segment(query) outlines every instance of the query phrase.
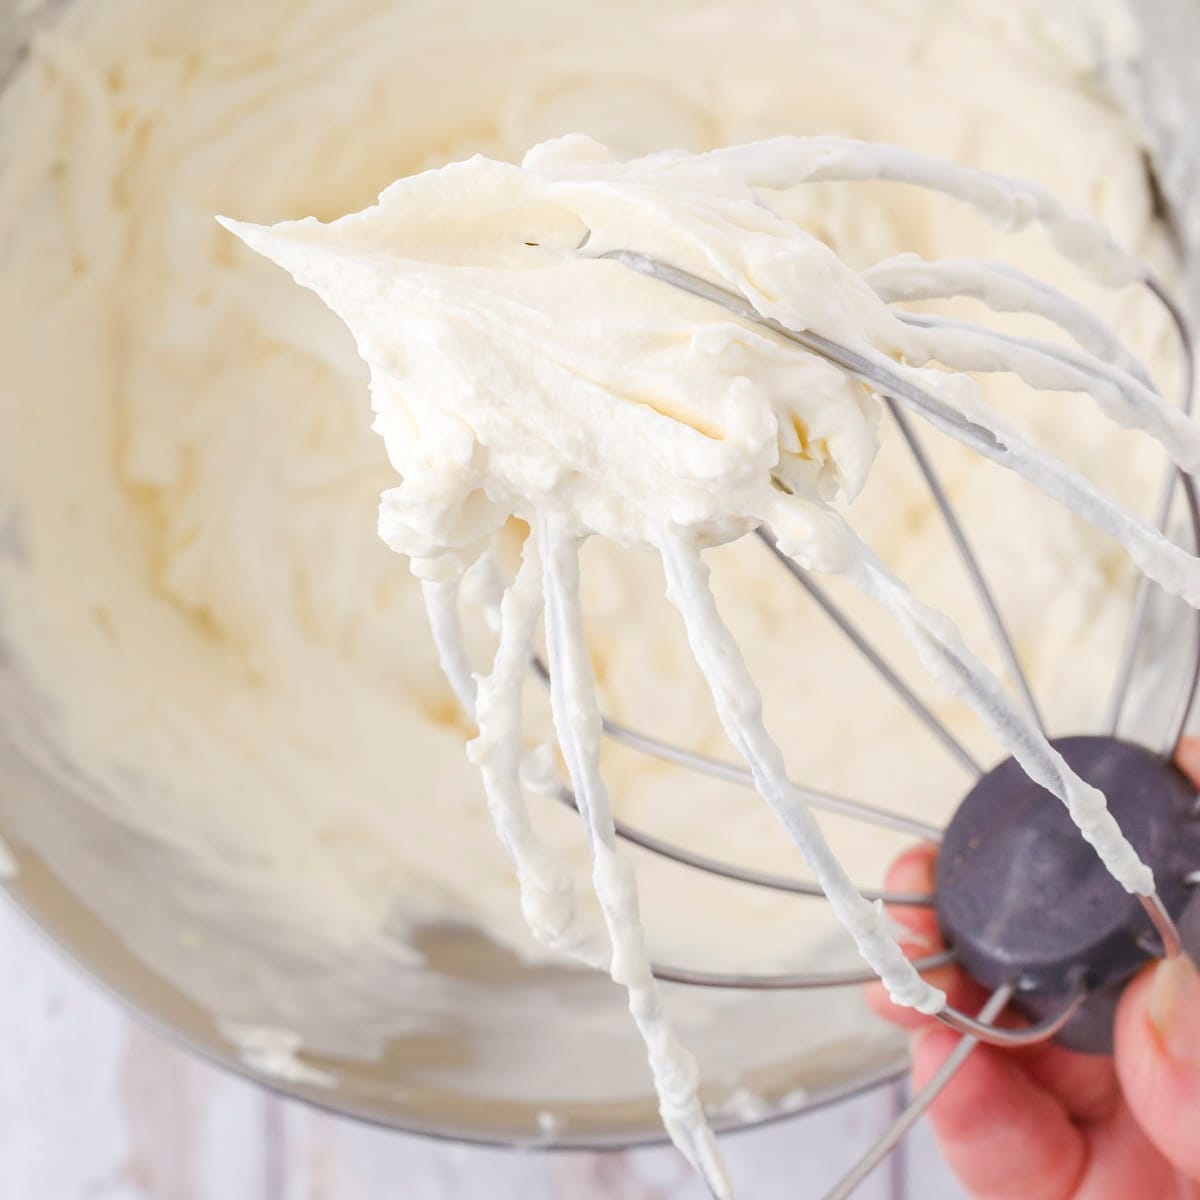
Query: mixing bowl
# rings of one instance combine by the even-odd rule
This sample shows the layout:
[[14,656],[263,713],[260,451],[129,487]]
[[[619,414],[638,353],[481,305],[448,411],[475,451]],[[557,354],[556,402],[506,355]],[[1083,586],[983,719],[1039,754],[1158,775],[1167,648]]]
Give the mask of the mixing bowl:
[[[206,885],[166,829],[155,837],[107,816],[113,780],[90,779],[65,751],[55,732],[54,705],[23,667],[19,645],[0,643],[0,830],[19,868],[6,885],[8,893],[79,965],[161,1031],[228,1068],[306,1101],[399,1129],[491,1143],[597,1147],[634,1144],[661,1137],[643,1049],[624,1015],[624,994],[601,975],[554,965],[530,965],[468,928],[432,924],[420,935],[421,964],[381,946],[370,963],[355,961],[355,980],[371,980],[395,1011],[394,1031],[384,1046],[345,1052],[346,1037],[321,1034],[323,999],[339,987],[339,962],[315,966],[280,946],[269,921],[251,906],[237,914],[241,936],[219,941],[196,915],[195,900]],[[679,1012],[680,1030],[705,1065],[705,1093],[724,1128],[804,1111],[894,1078],[905,1069],[902,1041],[869,1017],[859,995],[807,993],[692,995]],[[1108,83],[1139,112],[1168,203],[1194,194],[1200,155],[1176,135],[1172,115],[1200,106],[1200,88],[1187,47],[1200,46],[1200,5],[1157,0],[1140,7],[1148,48],[1115,68]],[[34,30],[56,18],[69,0],[11,1],[0,14],[0,81],[11,78]],[[1170,616],[1156,621],[1157,639],[1143,662],[1144,678],[1170,671]],[[20,512],[0,507],[0,555],[25,553]],[[218,1020],[216,1001],[246,989],[267,1001]],[[1148,730],[1163,726],[1151,695],[1171,689],[1144,687],[1136,723]],[[1174,211],[1182,240],[1200,246],[1200,231],[1181,204]],[[284,1031],[303,1030],[303,1049],[297,1056]],[[831,946],[831,967],[846,951]]]

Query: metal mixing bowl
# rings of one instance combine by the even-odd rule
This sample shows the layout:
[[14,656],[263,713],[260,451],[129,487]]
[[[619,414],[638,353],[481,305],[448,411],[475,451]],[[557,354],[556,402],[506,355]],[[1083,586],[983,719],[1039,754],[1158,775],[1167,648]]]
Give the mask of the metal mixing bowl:
[[[599,1147],[657,1140],[662,1135],[642,1047],[625,1020],[623,993],[597,974],[556,967],[530,967],[466,929],[431,928],[422,948],[444,991],[455,997],[453,1016],[437,1017],[419,976],[396,972],[381,981],[400,1013],[411,1008],[411,1035],[393,1039],[379,1058],[326,1056],[313,1038],[305,1062],[329,1078],[325,1085],[256,1070],[179,980],[156,966],[174,936],[172,907],[190,870],[166,837],[160,842],[105,819],[100,785],[80,773],[55,743],[52,705],[22,673],[17,648],[0,643],[0,830],[19,860],[19,874],[6,885],[10,896],[89,973],[164,1033],[227,1067],[310,1102],[395,1128],[482,1142]],[[762,1097],[765,1105],[752,1113],[731,1106],[719,1124],[730,1127],[814,1108],[899,1075],[905,1066],[902,1041],[868,1017],[858,995],[849,993],[834,1008],[819,993],[707,995],[689,1010],[681,1031],[705,1063],[708,1097],[718,1101],[740,1086]],[[1177,109],[1192,88],[1200,105],[1200,85],[1181,47],[1200,45],[1200,6],[1157,0],[1141,7],[1149,36],[1166,46],[1152,78],[1125,69],[1114,76],[1127,102],[1152,111]],[[288,1027],[303,1027],[318,998],[313,977],[271,953],[271,931],[251,910],[244,914],[245,943],[236,967],[270,983]],[[52,19],[70,0],[10,1],[0,9],[0,81],[10,77],[35,26]],[[1149,135],[1169,198],[1188,196],[1197,158],[1183,153],[1167,124]],[[149,908],[162,910],[131,946],[122,915]],[[0,554],[21,554],[19,527],[0,527]],[[589,1089],[561,1069],[586,1054]],[[80,899],[101,876],[107,900],[101,909]],[[520,1088],[504,1088],[503,1063],[520,1063]],[[542,1020],[547,994],[570,1020]],[[1179,20],[1195,26],[1194,37],[1179,37]],[[548,1111],[557,1119],[551,1129],[539,1115]],[[592,1038],[581,1051],[583,1030]]]

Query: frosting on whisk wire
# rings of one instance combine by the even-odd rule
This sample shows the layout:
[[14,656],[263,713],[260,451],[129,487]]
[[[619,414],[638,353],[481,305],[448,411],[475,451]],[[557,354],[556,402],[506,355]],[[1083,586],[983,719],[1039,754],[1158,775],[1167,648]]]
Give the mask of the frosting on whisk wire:
[[[1040,188],[891,148],[828,138],[787,138],[695,156],[674,152],[619,163],[593,141],[574,136],[533,148],[520,168],[479,157],[393,184],[374,207],[324,226],[313,219],[264,228],[227,221],[229,228],[321,296],[349,327],[370,370],[375,422],[402,483],[382,496],[380,533],[421,575],[443,664],[480,732],[472,747],[498,829],[520,875],[524,908],[539,938],[572,946],[571,891],[531,826],[522,803],[521,692],[543,601],[555,732],[593,853],[593,881],[610,937],[609,970],[623,985],[648,1048],[668,1132],[722,1196],[729,1191],[697,1095],[696,1065],[670,1032],[646,951],[633,872],[619,855],[599,760],[600,720],[579,608],[578,545],[593,534],[656,550],[726,732],[859,948],[897,1002],[935,1013],[946,1001],[907,961],[879,910],[862,899],[824,840],[763,721],[760,695],[709,589],[701,549],[769,525],[781,550],[808,568],[837,572],[890,611],[932,674],[967,702],[1033,778],[1063,799],[1083,833],[1127,890],[1152,895],[1155,881],[1108,813],[1103,796],[1074,773],[939,614],[914,598],[858,537],[833,502],[853,500],[878,449],[879,392],[912,396],[937,427],[1001,463],[1118,538],[1149,577],[1200,606],[1200,563],[1029,444],[984,405],[967,371],[1011,371],[1043,390],[1089,391],[1110,418],[1153,435],[1184,470],[1200,467],[1200,432],[1164,400],[1118,339],[1069,299],[993,264],[891,261],[861,275],[772,205],[769,193],[823,180],[883,179],[943,190],[1012,228],[1041,223],[1059,250],[1107,284],[1142,282],[1146,273],[1094,223],[1065,210]],[[515,515],[529,524],[522,563],[500,606],[500,644],[491,671],[475,681],[456,627],[457,580]],[[1007,338],[975,326],[894,311],[889,299],[972,294],[999,308],[1028,306],[1063,327],[1084,349]],[[621,259],[642,255],[725,289],[750,308],[733,312]],[[844,352],[842,358],[794,344],[796,334],[813,333]]]

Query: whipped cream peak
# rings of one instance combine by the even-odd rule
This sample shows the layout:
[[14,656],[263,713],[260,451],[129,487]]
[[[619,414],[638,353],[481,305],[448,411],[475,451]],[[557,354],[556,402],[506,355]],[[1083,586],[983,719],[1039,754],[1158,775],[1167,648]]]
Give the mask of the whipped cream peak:
[[663,523],[691,531],[704,545],[731,540],[762,523],[779,489],[817,502],[858,494],[877,449],[878,402],[861,382],[763,328],[602,257],[614,248],[654,254],[745,294],[763,315],[847,341],[901,351],[908,335],[867,284],[809,232],[765,206],[751,185],[674,152],[619,162],[590,138],[568,137],[532,149],[521,168],[480,157],[395,183],[372,208],[325,225],[309,219],[265,228],[226,221],[227,227],[323,298],[350,328],[370,369],[376,427],[403,482],[383,497],[379,527],[386,541],[429,576],[458,573],[509,516],[553,509],[573,528],[629,544],[656,545]]

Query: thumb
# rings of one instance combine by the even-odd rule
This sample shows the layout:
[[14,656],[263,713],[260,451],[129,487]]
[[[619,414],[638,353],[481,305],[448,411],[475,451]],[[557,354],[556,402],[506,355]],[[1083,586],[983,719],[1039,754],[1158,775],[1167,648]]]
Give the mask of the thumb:
[[1190,1177],[1200,1182],[1200,973],[1190,959],[1181,955],[1146,970],[1126,988],[1118,1013],[1115,1050],[1118,1075],[1129,1106],[1148,1137],[1168,1159]]

